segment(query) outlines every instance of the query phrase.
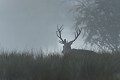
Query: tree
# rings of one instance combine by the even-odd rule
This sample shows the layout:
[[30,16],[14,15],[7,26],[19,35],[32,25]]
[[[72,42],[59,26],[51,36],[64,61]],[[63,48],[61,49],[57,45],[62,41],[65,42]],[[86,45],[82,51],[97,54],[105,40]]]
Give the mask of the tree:
[[78,4],[75,9],[75,21],[76,21],[75,25],[78,26],[84,26],[84,33],[83,37],[86,37],[85,40],[86,45],[88,43],[90,43],[92,47],[92,45],[96,45],[98,46],[102,49],[106,49],[106,48],[110,50],[115,51],[120,49],[120,4],[119,6],[120,0],[79,0],[78,3]]

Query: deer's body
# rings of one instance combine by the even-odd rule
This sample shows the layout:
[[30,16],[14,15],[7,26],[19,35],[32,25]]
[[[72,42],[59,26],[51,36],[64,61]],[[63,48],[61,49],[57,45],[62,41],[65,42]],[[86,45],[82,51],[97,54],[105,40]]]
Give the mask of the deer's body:
[[91,54],[96,54],[96,52],[90,50],[78,49],[71,49],[69,53],[78,53]]

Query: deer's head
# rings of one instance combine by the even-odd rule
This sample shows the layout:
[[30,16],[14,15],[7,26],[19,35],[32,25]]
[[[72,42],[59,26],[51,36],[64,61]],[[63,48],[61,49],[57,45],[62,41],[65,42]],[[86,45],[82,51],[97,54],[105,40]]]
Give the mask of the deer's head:
[[61,34],[64,28],[63,29],[63,25],[60,27],[57,26],[57,29],[56,34],[59,39],[60,39],[59,43],[63,44],[63,51],[61,52],[65,53],[69,52],[71,50],[71,46],[73,42],[77,39],[81,32],[82,28],[80,29],[81,28],[76,29],[76,31],[74,35],[75,35],[75,38],[71,41],[68,42],[66,39],[63,39]]

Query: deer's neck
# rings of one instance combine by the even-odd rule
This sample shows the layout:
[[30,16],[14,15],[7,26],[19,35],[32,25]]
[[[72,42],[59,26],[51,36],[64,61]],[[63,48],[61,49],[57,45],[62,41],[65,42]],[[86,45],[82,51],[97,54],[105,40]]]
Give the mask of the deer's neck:
[[65,43],[63,47],[63,52],[66,53],[70,51],[71,49],[71,44],[67,43]]

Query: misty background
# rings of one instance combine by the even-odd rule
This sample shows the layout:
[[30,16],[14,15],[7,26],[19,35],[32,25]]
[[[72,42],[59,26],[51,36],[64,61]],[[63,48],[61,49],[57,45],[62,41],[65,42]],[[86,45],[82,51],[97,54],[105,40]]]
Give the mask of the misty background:
[[[74,36],[71,31],[70,27],[71,27],[74,25],[72,13],[71,15],[70,10],[74,3],[66,0],[67,1],[61,0],[0,0],[0,47],[1,49],[14,50],[24,50],[37,49],[39,50],[40,48],[45,49],[50,49],[52,50],[61,49],[62,45],[58,43],[58,39],[56,35],[56,30],[58,23],[59,25],[59,26],[63,24],[65,28],[62,35],[63,35],[63,38],[67,38],[68,40],[72,38],[74,38]],[[76,47],[75,44],[72,46]]]

